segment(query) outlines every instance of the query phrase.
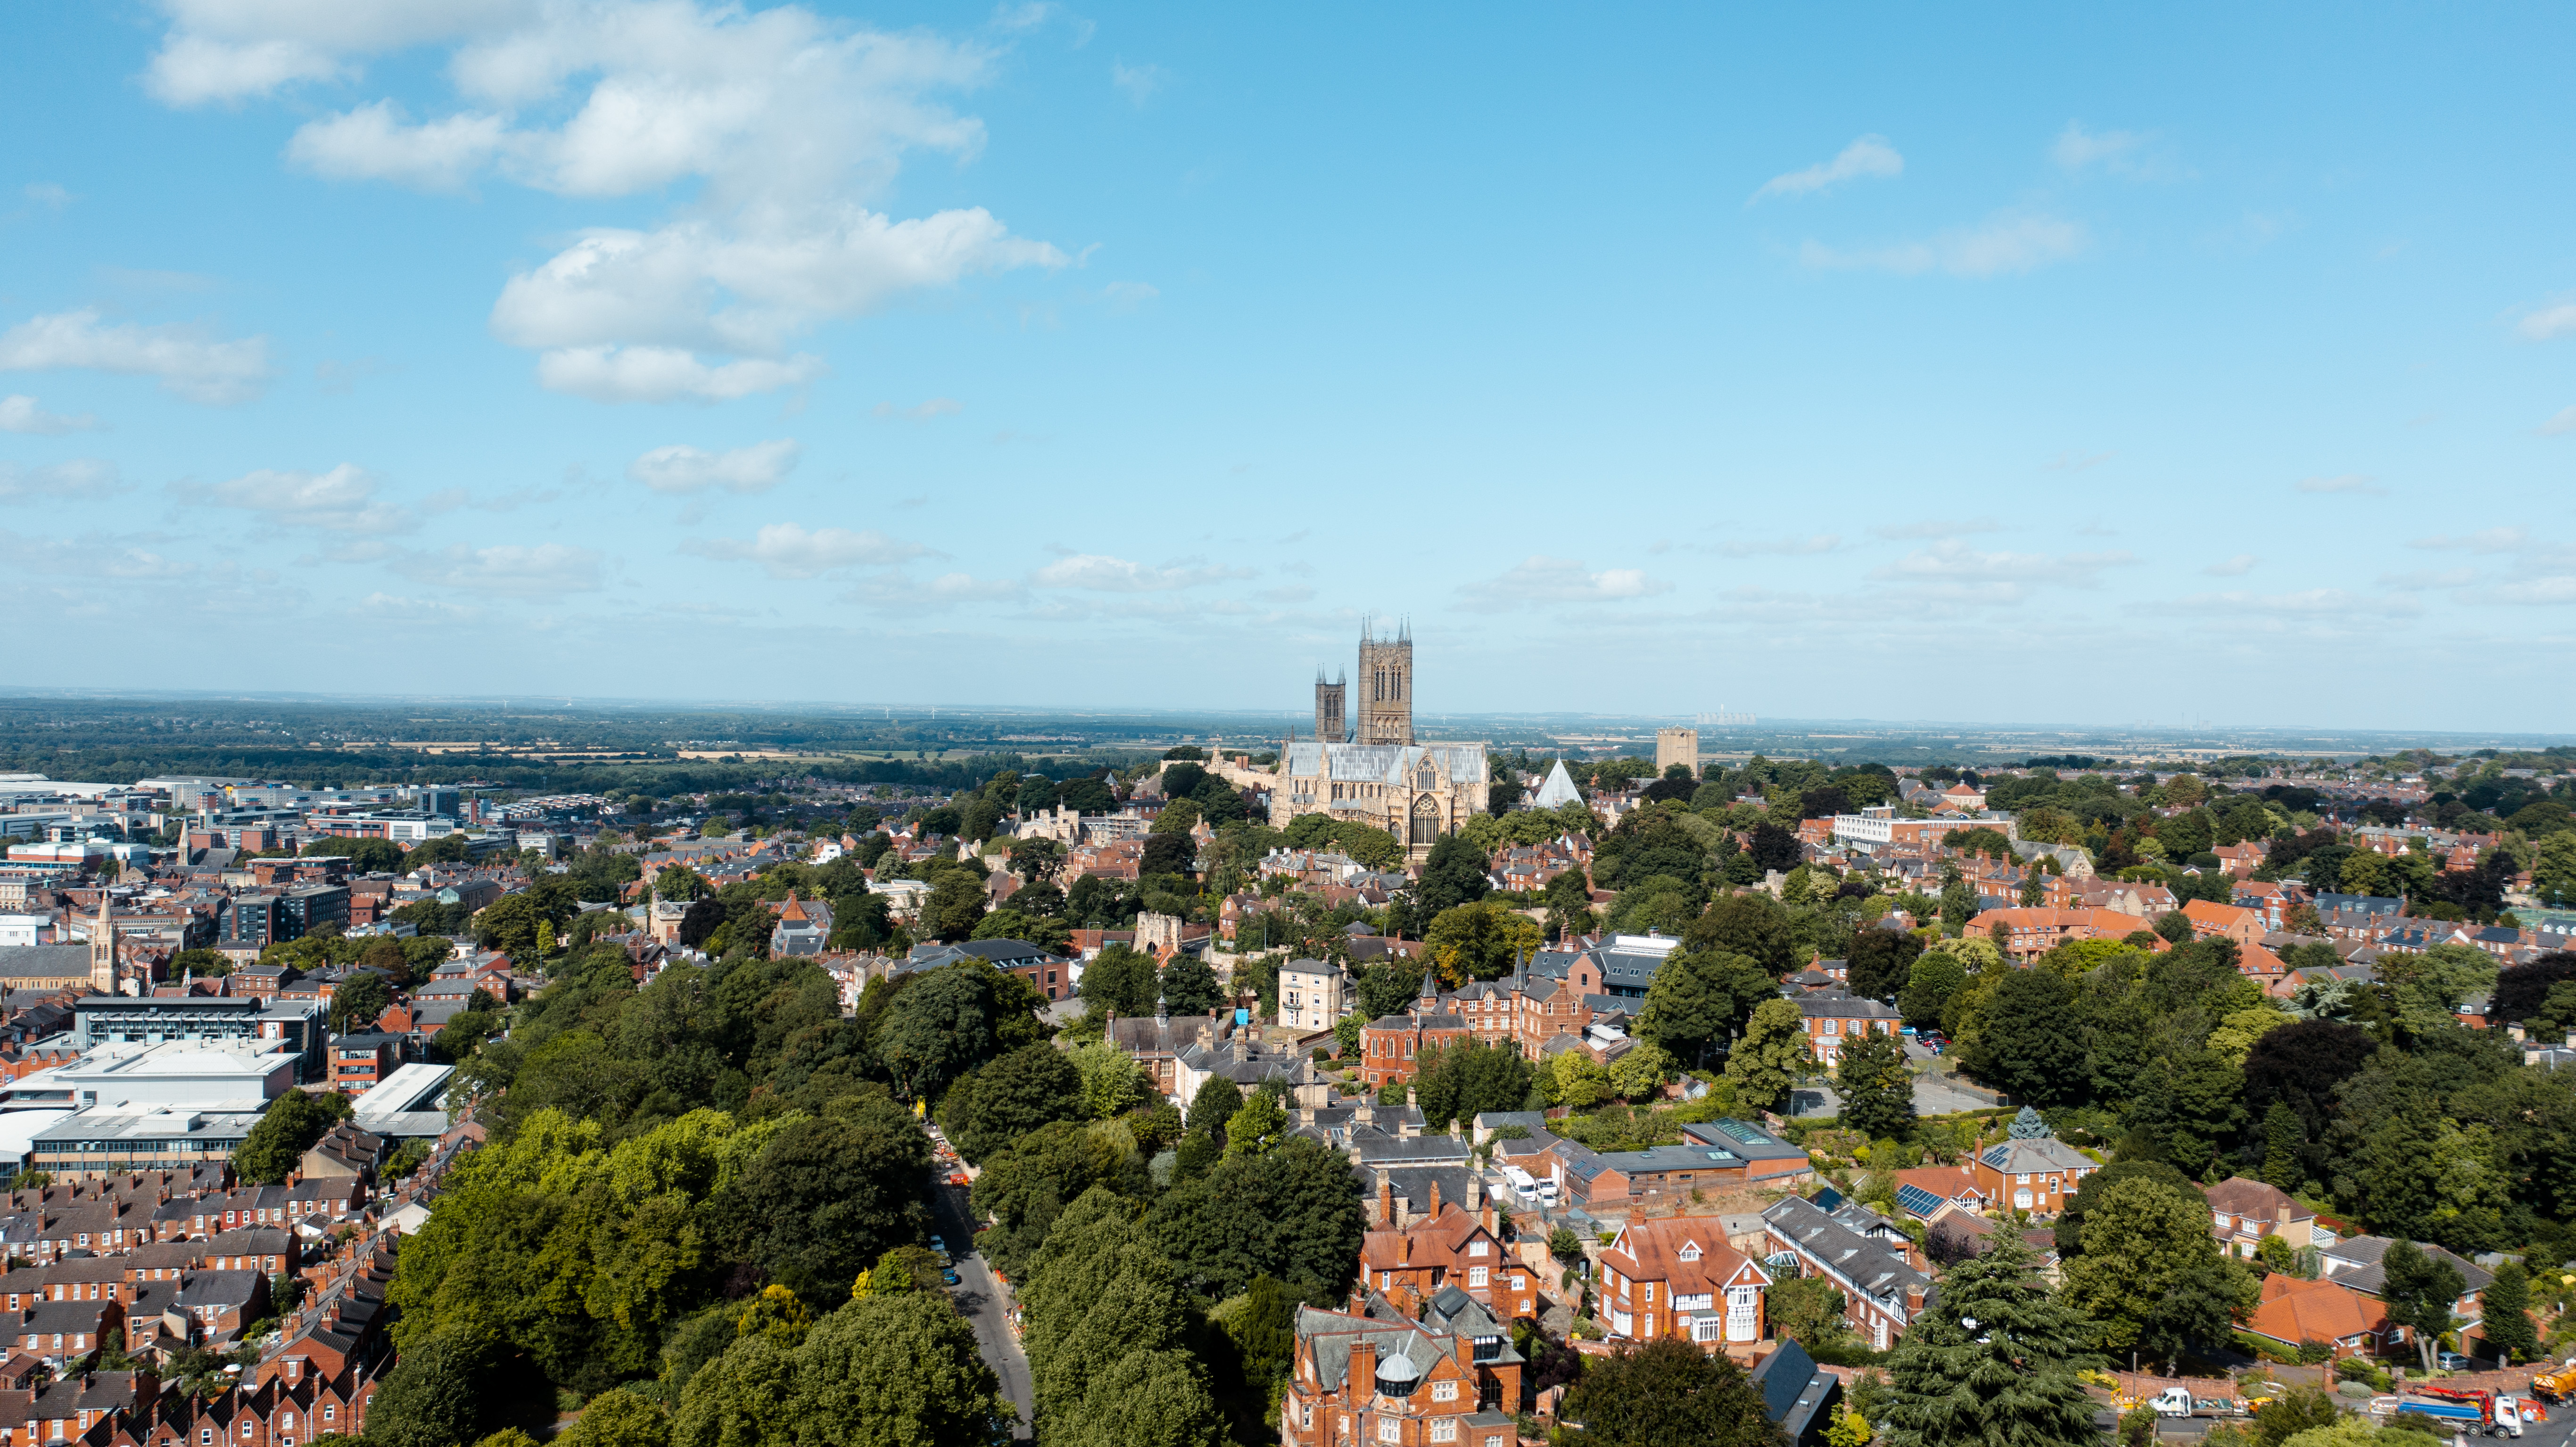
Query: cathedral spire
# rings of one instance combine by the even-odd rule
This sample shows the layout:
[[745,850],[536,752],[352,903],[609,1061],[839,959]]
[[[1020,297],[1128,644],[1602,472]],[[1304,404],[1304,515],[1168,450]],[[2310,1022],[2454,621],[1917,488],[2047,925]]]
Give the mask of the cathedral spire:
[[100,897],[98,914],[90,932],[91,985],[94,990],[103,994],[117,993],[117,977],[115,943],[115,927],[112,916],[112,900],[106,878],[102,876],[100,882]]

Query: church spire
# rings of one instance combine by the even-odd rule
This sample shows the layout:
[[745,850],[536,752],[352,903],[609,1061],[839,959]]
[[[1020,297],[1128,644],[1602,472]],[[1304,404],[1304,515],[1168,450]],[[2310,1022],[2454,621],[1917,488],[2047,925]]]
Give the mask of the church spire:
[[115,943],[115,927],[112,916],[112,900],[106,879],[103,875],[100,882],[100,897],[98,914],[90,932],[91,987],[100,994],[113,994],[117,993],[117,977]]

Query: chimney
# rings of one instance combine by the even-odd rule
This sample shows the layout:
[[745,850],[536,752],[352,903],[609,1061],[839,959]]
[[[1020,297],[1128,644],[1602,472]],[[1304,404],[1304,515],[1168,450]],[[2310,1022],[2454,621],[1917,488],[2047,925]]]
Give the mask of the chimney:
[[1926,1297],[1925,1289],[1920,1285],[1908,1285],[1905,1292],[1906,1309],[1909,1321],[1920,1315],[1924,1309]]
[[1428,1216],[1435,1219],[1442,1213],[1442,1205],[1438,1181],[1435,1177],[1429,1184],[1428,1203]]
[[1472,1217],[1479,1216],[1482,1208],[1481,1182],[1478,1173],[1472,1166],[1467,1170],[1465,1193],[1462,1205],[1465,1211]]

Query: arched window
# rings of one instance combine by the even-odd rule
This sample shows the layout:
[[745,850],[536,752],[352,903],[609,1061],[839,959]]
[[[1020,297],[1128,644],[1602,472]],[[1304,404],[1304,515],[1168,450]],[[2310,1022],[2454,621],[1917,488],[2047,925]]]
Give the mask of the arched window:
[[1440,831],[1440,810],[1437,802],[1427,796],[1417,800],[1411,813],[1409,842],[1416,846],[1427,846],[1437,841]]

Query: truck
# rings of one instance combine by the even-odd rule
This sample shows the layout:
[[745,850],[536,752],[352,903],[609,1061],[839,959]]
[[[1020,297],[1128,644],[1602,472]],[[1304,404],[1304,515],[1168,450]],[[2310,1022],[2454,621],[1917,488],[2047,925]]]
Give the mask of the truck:
[[2537,1370],[2531,1380],[2530,1387],[2532,1394],[2547,1403],[2560,1403],[2576,1395],[2576,1356],[2556,1367]]
[[2417,1386],[2395,1403],[2394,1413],[2415,1413],[2467,1433],[2481,1433],[2500,1438],[2522,1436],[2522,1423],[2509,1398],[2499,1402],[2493,1393],[2481,1390],[2459,1390]]
[[2234,1398],[2195,1398],[2185,1386],[2173,1386],[2146,1400],[2145,1405],[2164,1418],[2229,1417],[2245,1415],[2246,1409]]

